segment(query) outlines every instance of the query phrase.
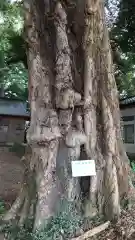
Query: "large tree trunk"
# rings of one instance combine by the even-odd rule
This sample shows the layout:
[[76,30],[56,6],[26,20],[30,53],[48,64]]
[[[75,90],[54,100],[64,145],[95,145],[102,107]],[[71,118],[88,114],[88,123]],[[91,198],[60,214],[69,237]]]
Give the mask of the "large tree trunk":
[[[29,3],[27,0],[24,5],[25,9],[25,28],[27,47],[27,51],[29,74],[29,97],[31,108],[31,123],[27,135],[27,139],[32,151],[30,157],[28,171],[30,175],[34,178],[36,183],[35,193],[30,198],[28,189],[31,189],[31,183],[27,180],[28,188],[23,187],[19,196],[9,213],[5,217],[5,221],[14,218],[19,214],[21,223],[24,221],[25,217],[29,215],[33,198],[37,196],[36,206],[32,208],[34,217],[34,229],[38,228],[47,219],[55,213],[57,202],[64,195],[68,201],[80,201],[81,191],[83,190],[79,180],[71,177],[71,160],[75,160],[80,158],[82,146],[84,147],[87,159],[95,159],[96,163],[97,175],[90,178],[85,201],[83,201],[83,209],[92,215],[98,212],[104,213],[108,219],[114,219],[119,217],[121,200],[124,196],[128,196],[131,186],[129,183],[129,176],[130,170],[121,138],[120,129],[120,116],[117,87],[115,82],[108,33],[105,23],[104,3],[103,0],[54,1],[52,0],[33,0]],[[68,151],[68,159],[64,166],[63,176],[65,180],[64,190],[62,187],[61,180],[57,175],[56,160],[60,141],[64,141]],[[83,184],[83,177],[81,181]]]

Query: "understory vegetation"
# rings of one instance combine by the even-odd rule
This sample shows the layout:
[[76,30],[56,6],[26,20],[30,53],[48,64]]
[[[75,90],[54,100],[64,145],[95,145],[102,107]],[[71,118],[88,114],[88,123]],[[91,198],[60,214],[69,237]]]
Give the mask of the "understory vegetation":
[[67,239],[71,239],[75,236],[79,235],[93,226],[102,223],[104,219],[100,216],[93,218],[82,218],[81,214],[79,215],[77,211],[74,209],[76,209],[73,203],[68,203],[64,200],[58,208],[60,210],[56,213],[55,217],[52,217],[49,222],[45,223],[43,227],[37,231],[35,232],[32,231],[33,227],[33,218],[29,219],[27,219],[23,226],[19,226],[16,221],[14,221],[8,224],[6,223],[4,226],[3,222],[0,227],[0,232],[4,234],[9,240],[25,240],[23,239],[32,240],[50,240],[54,239],[57,240],[61,239],[65,240]]

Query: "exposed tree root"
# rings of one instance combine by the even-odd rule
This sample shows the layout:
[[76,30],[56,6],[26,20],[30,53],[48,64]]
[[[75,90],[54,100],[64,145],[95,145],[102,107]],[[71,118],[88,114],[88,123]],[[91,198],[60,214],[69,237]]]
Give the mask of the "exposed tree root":
[[[22,226],[29,217],[34,215],[34,208],[32,208],[33,202],[32,203],[33,197],[33,195],[31,198],[31,192],[26,189],[25,185],[23,186],[21,190],[18,197],[17,198],[10,209],[9,210],[3,217],[2,220],[5,222],[9,222],[15,220],[19,223],[20,226]],[[29,195],[30,193],[30,197]]]
[[24,221],[28,218],[29,214],[30,207],[31,203],[30,198],[26,196],[24,202],[23,208],[22,208],[20,216],[19,225],[21,226],[26,222]]
[[5,215],[3,218],[4,221],[9,221],[14,220],[17,216],[21,207],[23,204],[25,197],[25,192],[24,188],[22,188],[19,194],[19,195],[15,201],[10,209]]
[[73,240],[85,240],[89,239],[89,238],[94,236],[94,235],[98,234],[103,231],[107,229],[109,227],[110,223],[108,220],[107,222],[101,225],[90,230],[86,232],[82,235],[78,237],[70,239]]
[[[7,213],[4,215],[2,220],[5,222],[14,221],[12,220],[17,220],[18,223],[19,221],[19,225],[23,225],[28,217],[29,217],[32,201],[35,198],[36,192],[34,188],[35,186],[34,182],[35,182],[34,176],[34,172],[30,164],[31,158],[31,149],[28,147],[27,147],[25,155],[21,160],[24,166],[24,171],[23,182],[19,193],[17,198]],[[32,214],[33,216],[33,213]]]

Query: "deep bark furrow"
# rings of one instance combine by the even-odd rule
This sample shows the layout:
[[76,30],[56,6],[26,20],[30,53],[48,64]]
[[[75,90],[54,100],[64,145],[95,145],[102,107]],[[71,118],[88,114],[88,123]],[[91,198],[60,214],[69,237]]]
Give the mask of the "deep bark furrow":
[[[55,85],[56,89],[56,107],[61,109],[59,112],[59,117],[61,126],[62,126],[61,130],[63,135],[66,136],[65,144],[69,147],[68,154],[68,162],[65,166],[64,172],[64,176],[66,184],[64,189],[66,198],[67,200],[72,201],[77,200],[79,197],[80,188],[78,179],[73,179],[71,171],[71,161],[79,159],[80,155],[80,145],[85,143],[84,142],[85,137],[83,133],[79,133],[80,129],[78,129],[78,126],[74,126],[77,128],[76,131],[73,131],[72,124],[73,118],[74,106],[79,103],[81,99],[81,95],[74,91],[73,86],[74,86],[71,65],[72,62],[71,57],[71,51],[70,46],[68,40],[68,35],[67,33],[68,29],[67,14],[63,6],[58,2],[56,6],[55,12],[57,17],[55,21],[56,35],[56,81]],[[77,120],[76,123],[77,125]]]
[[[86,4],[85,9],[85,18],[84,39],[84,46],[83,44],[84,52],[84,105],[84,125],[85,131],[87,138],[86,146],[85,147],[87,155],[88,158],[93,159],[97,159],[97,125],[97,115],[96,111],[97,103],[97,85],[96,78],[97,80],[96,64],[95,60],[96,58],[97,50],[95,47],[95,42],[97,41],[96,36],[96,31],[98,27],[96,20],[97,22],[98,11],[97,13],[98,7],[98,1],[92,3],[91,1],[87,0],[85,4]],[[90,190],[89,194],[88,205],[92,203],[95,212],[96,214],[96,210],[95,208],[97,200],[96,201],[97,187],[97,176],[95,176],[90,178]],[[92,211],[90,206],[90,211]],[[87,210],[87,205],[86,208]]]
[[60,2],[59,0],[56,4],[55,12],[56,16],[55,24],[56,30],[56,84],[56,88],[57,88],[59,92],[61,89],[70,88],[72,89],[73,79],[72,80],[71,65],[71,53],[68,41],[67,32],[67,15],[64,8],[63,7]]

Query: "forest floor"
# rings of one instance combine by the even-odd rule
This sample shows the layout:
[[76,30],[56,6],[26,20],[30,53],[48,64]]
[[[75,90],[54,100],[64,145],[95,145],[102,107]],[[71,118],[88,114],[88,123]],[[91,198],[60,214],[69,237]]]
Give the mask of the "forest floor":
[[[20,158],[13,153],[8,151],[9,152],[2,151],[2,149],[0,149],[0,199],[4,200],[7,205],[8,209],[12,203],[16,198],[18,192],[20,188],[20,184],[22,179],[23,173],[23,169],[20,160]],[[88,239],[95,240],[135,240],[135,205],[132,209],[127,211],[123,210],[121,216],[121,217],[117,224],[113,225],[111,224],[106,230],[95,236]],[[2,234],[0,234],[0,240],[4,239]]]
[[20,188],[20,184],[22,180],[23,173],[23,169],[21,163],[20,158],[13,153],[9,151],[2,151],[2,149],[0,149],[0,199],[4,200],[7,205],[9,204],[10,205],[16,198],[18,192]]
[[[20,184],[22,180],[23,174],[23,169],[21,164],[20,157],[16,156],[16,154],[11,152],[4,148],[0,148],[0,200],[4,200],[7,209],[8,209],[16,198],[17,195],[20,188]],[[0,234],[0,240],[4,240],[4,238],[3,234]]]
[[104,231],[99,234],[100,235],[96,235],[93,237],[88,239],[95,240],[135,240],[135,206],[133,206],[131,210],[126,210],[128,211],[123,210],[121,216],[121,217],[117,223],[113,225],[112,223],[109,228],[108,228]]

